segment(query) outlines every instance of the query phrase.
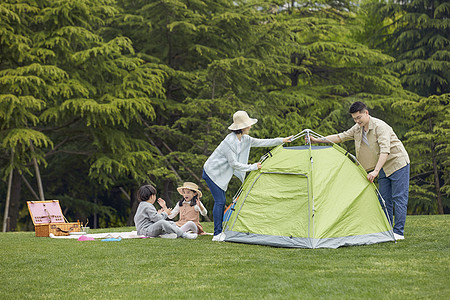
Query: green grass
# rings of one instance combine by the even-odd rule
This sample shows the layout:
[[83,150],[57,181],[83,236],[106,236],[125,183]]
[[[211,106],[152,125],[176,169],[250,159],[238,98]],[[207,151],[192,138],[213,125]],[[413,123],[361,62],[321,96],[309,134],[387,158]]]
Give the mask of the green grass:
[[[33,232],[0,233],[0,276],[1,280],[0,299],[195,299],[298,299],[319,298],[334,299],[338,298],[403,299],[427,298],[432,299],[450,299],[449,267],[450,263],[450,215],[438,216],[408,216],[406,226],[406,240],[390,243],[334,249],[290,249],[211,241],[211,236],[201,236],[197,240],[175,239],[134,239],[117,242],[62,240],[35,237]],[[135,228],[116,228],[92,232],[118,231],[131,231]],[[205,230],[212,232],[212,223],[204,223]]]

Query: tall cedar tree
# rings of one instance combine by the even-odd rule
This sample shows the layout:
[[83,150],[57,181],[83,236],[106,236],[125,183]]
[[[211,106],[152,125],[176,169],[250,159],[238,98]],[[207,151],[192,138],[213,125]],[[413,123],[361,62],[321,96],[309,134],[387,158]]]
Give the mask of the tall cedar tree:
[[412,166],[414,171],[411,177],[410,196],[410,209],[412,213],[417,214],[444,213],[444,209],[450,207],[450,94],[445,94],[438,96],[423,97],[418,101],[403,101],[398,104],[398,108],[414,114],[414,120],[407,134],[407,138],[406,145],[413,160]]
[[398,72],[402,83],[405,88],[420,95],[420,99],[413,103],[399,102],[398,108],[402,108],[410,118],[411,129],[408,133],[407,148],[411,155],[412,166],[410,211],[414,213],[444,213],[444,209],[450,207],[448,157],[450,156],[449,147],[450,138],[448,134],[448,106],[450,71],[450,49],[449,20],[450,4],[446,1],[415,0],[417,1],[374,2],[367,5],[369,15],[376,16],[369,28],[369,34],[375,39],[371,42],[397,59],[389,66],[392,70]]
[[[133,124],[141,122],[141,116],[154,119],[153,101],[165,93],[162,84],[165,74],[160,70],[154,69],[135,56],[131,41],[127,38],[119,36],[105,41],[98,33],[108,19],[118,13],[111,0],[47,1],[1,1],[2,24],[0,85],[1,125],[1,151],[8,155],[13,148],[15,154],[13,167],[21,172],[29,170],[31,156],[38,156],[42,166],[48,165],[46,169],[41,169],[47,199],[60,199],[69,212],[77,212],[72,217],[82,219],[96,211],[112,217],[109,199],[105,199],[103,207],[101,196],[107,194],[104,189],[119,185],[131,177],[141,181],[150,181],[147,171],[155,160],[155,151],[151,145],[139,137],[139,133],[130,130]],[[35,152],[29,151],[30,139],[35,147]],[[2,161],[3,166],[11,167],[9,161]],[[101,198],[96,200],[100,205],[96,205],[93,198]]]
[[[389,106],[394,100],[407,97],[398,80],[383,64],[394,61],[391,57],[357,42],[353,36],[359,25],[356,21],[353,7],[349,1],[320,3],[296,2],[295,7],[286,1],[264,3],[252,1],[118,1],[125,12],[117,19],[109,35],[122,34],[131,38],[137,54],[148,61],[164,65],[169,78],[165,83],[167,99],[156,105],[157,117],[154,122],[148,122],[148,137],[160,150],[167,173],[156,168],[155,181],[166,191],[173,191],[176,198],[175,184],[188,180],[200,183],[202,164],[227,133],[226,127],[232,122],[231,115],[237,108],[246,110],[261,121],[252,129],[252,136],[264,138],[294,134],[305,128],[315,129],[325,134],[348,128],[352,123],[346,111],[349,104],[356,100],[364,100],[384,114],[393,114]],[[256,160],[268,149],[254,150],[250,160]],[[233,180],[230,193],[235,191],[239,182]],[[211,205],[209,195],[205,192],[206,201]]]
[[[220,141],[227,133],[226,129],[232,121],[232,115],[236,109],[245,109],[252,115],[258,117],[259,113],[251,98],[246,97],[249,89],[255,88],[261,90],[258,82],[261,76],[271,77],[275,82],[284,76],[279,70],[280,63],[288,64],[287,55],[279,55],[286,49],[278,47],[289,41],[288,34],[283,26],[278,24],[266,25],[274,18],[269,15],[265,16],[254,6],[238,1],[119,1],[124,11],[124,15],[117,19],[116,27],[122,34],[130,37],[137,53],[143,59],[163,65],[168,77],[165,83],[166,99],[155,105],[157,117],[153,122],[146,122],[148,139],[160,150],[166,173],[156,167],[154,180],[164,191],[167,198],[178,198],[175,187],[185,181],[193,181],[206,188],[201,179],[202,165]],[[205,202],[212,208],[211,196],[205,193]],[[112,29],[111,36],[119,33]],[[276,35],[280,36],[274,41]],[[257,43],[261,46],[258,50]]]
[[296,1],[294,5],[290,2],[286,2],[282,9],[278,9],[278,13],[289,25],[296,43],[296,48],[291,49],[291,62],[294,69],[290,73],[291,87],[272,92],[276,98],[283,99],[285,103],[291,101],[296,102],[297,109],[295,113],[305,119],[306,126],[325,134],[333,133],[349,128],[352,124],[347,111],[351,103],[355,101],[364,101],[374,110],[375,115],[391,123],[395,114],[389,105],[397,100],[409,97],[402,88],[394,73],[386,68],[384,65],[395,60],[391,57],[358,42],[357,37],[362,25],[356,15],[357,7],[349,1],[342,1],[300,2]]

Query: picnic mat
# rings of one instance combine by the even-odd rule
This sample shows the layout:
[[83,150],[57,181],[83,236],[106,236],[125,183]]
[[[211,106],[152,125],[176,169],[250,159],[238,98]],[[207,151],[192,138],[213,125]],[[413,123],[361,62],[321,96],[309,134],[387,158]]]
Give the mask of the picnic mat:
[[145,236],[143,235],[139,235],[138,236],[137,231],[133,231],[129,232],[113,232],[105,233],[83,234],[73,234],[66,236],[56,236],[52,234],[49,234],[50,238],[59,239],[80,239],[81,237],[85,237],[81,240],[87,240],[86,237],[90,240],[95,239],[124,239],[141,238],[145,238]]

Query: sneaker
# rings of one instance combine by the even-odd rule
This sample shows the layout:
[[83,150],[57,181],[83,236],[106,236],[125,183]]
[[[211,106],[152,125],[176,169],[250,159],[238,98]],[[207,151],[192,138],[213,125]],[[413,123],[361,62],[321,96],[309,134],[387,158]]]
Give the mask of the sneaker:
[[197,237],[197,233],[191,233],[185,232],[184,234],[183,232],[182,238],[191,239],[196,239]]
[[171,239],[175,239],[177,238],[177,234],[175,233],[168,233],[170,234],[165,234],[159,235],[160,238]]
[[405,239],[404,235],[399,235],[401,234],[394,233],[394,236],[395,240],[404,240]]
[[219,233],[221,234],[215,235],[213,236],[212,241],[217,241],[221,242],[224,241],[224,240],[226,236],[224,232]]

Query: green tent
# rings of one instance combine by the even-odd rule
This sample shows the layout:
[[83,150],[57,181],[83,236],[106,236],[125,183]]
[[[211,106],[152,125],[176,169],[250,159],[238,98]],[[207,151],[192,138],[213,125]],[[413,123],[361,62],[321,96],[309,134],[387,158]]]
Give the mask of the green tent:
[[[224,221],[225,241],[285,247],[306,248],[334,248],[353,245],[364,245],[390,241],[394,241],[393,231],[378,199],[376,186],[366,179],[366,172],[353,156],[337,145],[330,146],[303,146],[285,147],[281,145],[271,150],[262,160],[262,166],[260,170],[250,172],[234,199],[230,210]],[[302,135],[316,134],[307,129]]]

